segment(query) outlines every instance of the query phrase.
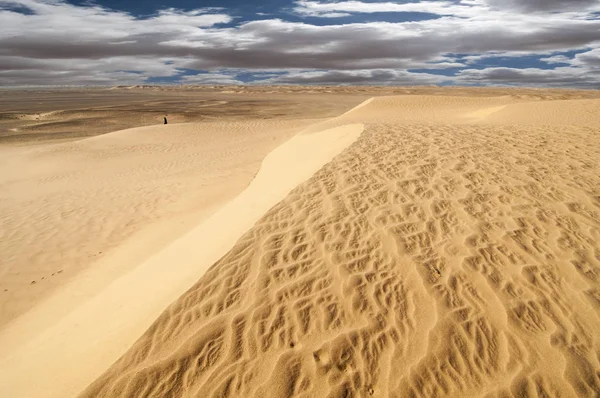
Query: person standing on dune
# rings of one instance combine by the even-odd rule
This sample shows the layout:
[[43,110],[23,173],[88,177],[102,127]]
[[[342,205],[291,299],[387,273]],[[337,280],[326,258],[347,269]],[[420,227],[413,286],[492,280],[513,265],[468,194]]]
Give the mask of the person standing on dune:
[[165,125],[169,123],[167,123],[167,118],[165,115],[164,119],[164,123]]

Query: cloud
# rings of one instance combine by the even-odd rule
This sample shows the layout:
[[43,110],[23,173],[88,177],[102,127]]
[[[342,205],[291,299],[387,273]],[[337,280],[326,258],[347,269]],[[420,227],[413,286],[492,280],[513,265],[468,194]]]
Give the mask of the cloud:
[[[111,78],[121,85],[128,79],[135,83],[154,77],[171,77],[189,82],[195,79],[181,76],[181,68],[212,72],[213,80],[236,81],[233,72],[222,75],[224,71],[288,71],[273,77],[274,81],[304,83],[325,81],[343,84],[368,82],[402,84],[434,84],[440,80],[463,83],[499,82],[498,71],[476,72],[478,63],[487,58],[503,56],[507,57],[538,56],[550,65],[568,66],[577,76],[593,72],[598,66],[598,53],[600,46],[600,19],[593,11],[597,5],[589,3],[587,8],[575,9],[567,7],[564,12],[552,12],[552,7],[543,8],[541,13],[520,12],[512,2],[497,4],[492,0],[450,1],[426,1],[406,3],[346,1],[332,3],[303,0],[294,3],[296,12],[306,16],[332,16],[332,12],[356,15],[380,12],[425,12],[438,15],[435,19],[401,22],[363,22],[336,24],[334,19],[318,25],[305,22],[292,22],[276,18],[233,23],[236,19],[223,9],[216,8],[185,11],[169,8],[144,18],[94,5],[76,6],[59,0],[0,0],[0,84],[111,84]],[[407,70],[420,69],[440,70],[449,68],[467,68],[453,79],[434,74],[411,74]],[[564,85],[583,83],[569,79],[564,70],[554,75],[565,77]],[[555,54],[574,50],[580,53],[569,58]],[[205,74],[198,74],[194,81],[202,82],[210,78]],[[524,75],[538,79],[531,71]],[[514,74],[515,81],[527,82]],[[554,85],[560,82],[547,80]]]
[[583,53],[576,54],[574,58],[571,63],[575,66],[587,67],[589,68],[600,69],[600,48],[595,48],[591,50]]
[[243,85],[244,82],[236,78],[234,73],[233,75],[224,73],[202,73],[200,74],[183,76],[181,79],[181,84],[203,84],[226,85]]
[[[199,30],[232,21],[232,17],[215,8],[184,11],[171,8],[159,11],[149,18],[137,18],[127,13],[109,10],[95,5],[82,7],[59,1],[23,0],[0,1],[0,85],[90,84],[137,83],[150,77],[175,75],[185,58],[169,50],[168,46],[161,46],[161,42],[178,37],[191,37]],[[14,11],[16,7],[29,10],[26,14]],[[128,73],[124,70],[136,70],[142,73]]]
[[487,0],[486,3],[493,7],[501,9],[512,9],[530,12],[545,12],[566,11],[570,10],[579,11],[586,9],[599,10],[599,5],[597,0]]
[[[207,46],[208,37],[171,42],[174,47],[197,49],[195,67],[204,68],[226,67],[269,68],[344,69],[427,68],[433,62],[446,62],[447,67],[459,67],[450,54],[518,51],[543,54],[586,46],[600,38],[600,21],[564,21],[556,25],[547,22],[536,24],[523,25],[520,31],[501,21],[480,23],[474,21],[468,24],[451,18],[441,20],[406,23],[363,23],[319,26],[275,20],[254,21],[220,33],[232,41],[223,40],[219,46]],[[199,40],[203,46],[196,46]]]
[[137,73],[124,71],[96,72],[92,70],[52,71],[31,69],[29,70],[0,70],[0,86],[32,86],[49,85],[56,86],[79,85],[106,85],[135,84],[145,82],[146,76]]
[[500,85],[554,87],[596,88],[600,87],[600,73],[596,73],[590,74],[589,70],[579,68],[567,67],[559,67],[551,70],[532,68],[525,68],[521,69],[498,67],[496,68],[488,68],[480,70],[469,69],[459,72],[456,81],[462,84],[477,84]]
[[412,73],[405,71],[378,69],[374,70],[334,71],[301,71],[288,73],[284,75],[264,80],[262,83],[273,84],[294,84],[317,85],[426,85],[439,84],[449,80],[447,77],[438,75],[423,73]]
[[525,12],[546,13],[560,11],[586,11],[591,12],[600,10],[600,6],[598,0],[498,0],[428,1],[408,2],[401,3],[395,2],[366,2],[357,0],[328,2],[308,0],[297,0],[293,9],[297,14],[305,16],[331,18],[337,15],[348,16],[353,14],[376,13],[425,13],[443,16],[451,16],[467,18],[482,16],[482,14],[499,16],[500,13],[518,13]]
[[425,1],[409,3],[379,2],[346,1],[336,2],[327,2],[304,0],[295,1],[294,11],[299,14],[305,16],[331,18],[363,13],[395,13],[399,12],[410,13],[426,13],[442,15],[467,16],[473,16],[477,10],[473,7],[469,5],[464,5],[449,1]]

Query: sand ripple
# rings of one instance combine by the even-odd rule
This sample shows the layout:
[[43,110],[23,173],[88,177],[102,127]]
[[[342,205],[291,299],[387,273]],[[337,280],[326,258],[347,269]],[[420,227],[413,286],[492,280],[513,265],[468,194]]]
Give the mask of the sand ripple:
[[[496,396],[501,397],[596,396],[600,395],[600,283],[600,149],[597,116],[584,110],[599,107],[597,101],[569,102],[560,111],[570,115],[584,109],[577,125],[527,123],[518,105],[438,99],[409,109],[405,99],[378,99],[346,117],[362,121],[366,127],[360,139],[271,210],[181,298],[172,304],[119,361],[83,393],[83,397],[267,396],[398,396]],[[508,105],[497,112],[482,112],[474,122],[472,112]],[[436,106],[436,116],[426,118],[430,106]],[[535,110],[544,112],[543,102],[536,103]],[[560,118],[553,103],[552,119]],[[519,121],[511,121],[511,108]]]

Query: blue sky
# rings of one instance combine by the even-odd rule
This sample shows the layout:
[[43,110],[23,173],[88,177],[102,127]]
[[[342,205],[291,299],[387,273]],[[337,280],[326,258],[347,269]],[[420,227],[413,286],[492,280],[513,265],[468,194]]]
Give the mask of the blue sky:
[[110,85],[155,83],[166,84],[303,84],[326,85],[467,85],[600,88],[600,0],[483,0],[371,1],[280,0],[262,1],[216,0],[202,1],[180,0],[123,1],[0,0],[0,86],[40,85]]

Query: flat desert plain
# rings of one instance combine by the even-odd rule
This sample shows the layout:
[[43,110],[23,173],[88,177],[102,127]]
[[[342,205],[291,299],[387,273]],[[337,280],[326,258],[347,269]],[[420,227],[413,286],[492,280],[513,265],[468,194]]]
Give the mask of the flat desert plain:
[[117,87],[109,89],[0,90],[0,396],[13,397],[351,397],[600,397],[600,95],[597,91],[415,87]]

